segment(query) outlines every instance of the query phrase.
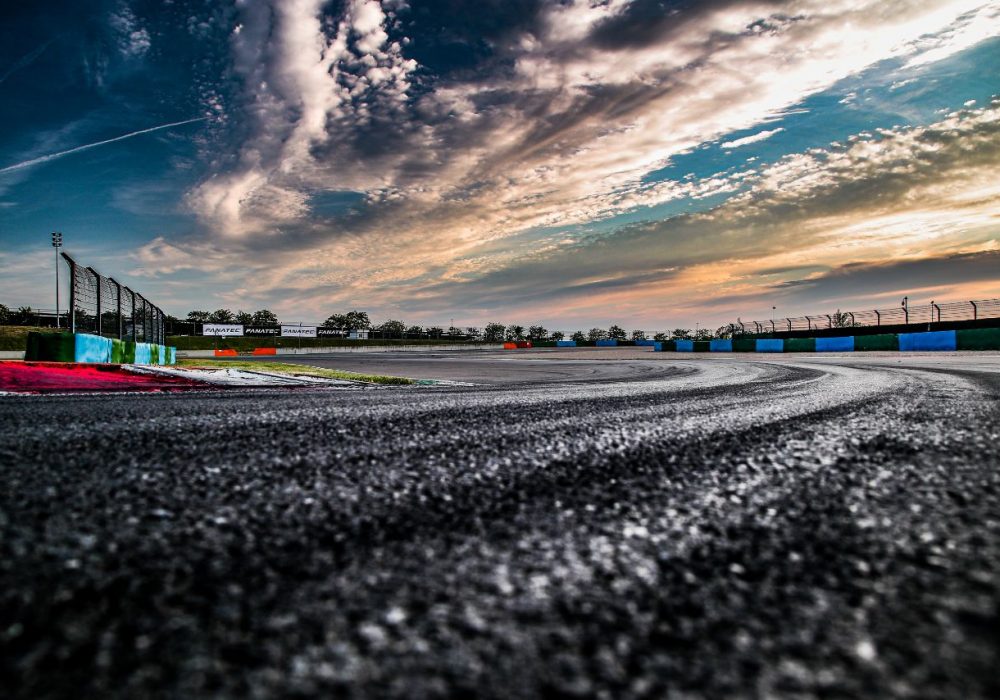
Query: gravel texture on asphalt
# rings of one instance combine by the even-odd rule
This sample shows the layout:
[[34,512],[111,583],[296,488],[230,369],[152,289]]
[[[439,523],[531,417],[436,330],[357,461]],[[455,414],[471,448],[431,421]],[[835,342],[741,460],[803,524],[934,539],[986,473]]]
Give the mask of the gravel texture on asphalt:
[[591,361],[588,380],[457,388],[281,389],[134,396],[0,397],[0,695],[7,697],[775,697],[997,697],[1000,692],[1000,362],[926,366],[904,359],[658,360],[655,368],[623,380],[612,362]]

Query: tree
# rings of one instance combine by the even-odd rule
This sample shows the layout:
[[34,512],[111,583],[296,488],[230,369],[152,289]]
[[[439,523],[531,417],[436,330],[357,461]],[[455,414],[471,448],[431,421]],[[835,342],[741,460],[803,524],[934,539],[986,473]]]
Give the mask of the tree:
[[417,325],[413,325],[406,329],[406,335],[410,337],[414,337],[414,336],[418,338],[422,336],[424,332],[422,327]]
[[345,315],[345,327],[349,330],[363,330],[371,328],[371,323],[368,314],[362,311],[352,310]]
[[479,340],[482,336],[482,331],[477,327],[466,327],[466,335],[471,339],[475,340]]
[[402,338],[406,330],[405,324],[401,321],[395,320],[388,320],[379,325],[379,330],[381,331],[383,338],[390,337],[398,337]]
[[647,338],[645,332],[642,330],[633,330],[631,337],[633,341],[646,340]]
[[675,328],[671,333],[671,339],[676,340],[680,339],[687,340],[692,339],[691,330],[682,328]]
[[659,342],[664,342],[670,340],[669,334],[663,331],[661,331],[654,334],[653,340]]
[[571,336],[571,340],[575,342],[579,343],[587,341],[587,337],[585,333],[579,330],[574,332]]
[[505,325],[491,321],[491,323],[486,324],[483,337],[485,342],[497,343],[503,341],[505,330]]
[[540,325],[535,325],[528,328],[528,337],[532,340],[541,340],[547,337],[548,333],[546,329]]
[[279,325],[278,317],[272,311],[265,309],[255,311],[252,317],[252,324],[255,326],[275,326]]
[[5,324],[9,321],[11,314],[10,310],[5,304],[0,304],[0,324]]
[[617,325],[612,325],[608,331],[608,336],[610,339],[619,340],[623,341],[628,337],[625,330]]
[[253,316],[248,312],[244,312],[243,310],[239,310],[236,314],[234,318],[234,322],[240,324],[244,326],[249,326],[253,325]]
[[506,332],[506,340],[511,341],[517,341],[524,340],[524,336],[525,330],[523,326],[514,324],[507,327]]
[[588,340],[595,342],[601,340],[607,339],[607,333],[605,330],[598,328],[591,328],[587,335]]
[[721,339],[728,339],[736,337],[743,334],[742,328],[737,323],[730,323],[715,330],[715,337]]
[[447,330],[447,335],[452,336],[457,336],[462,335],[462,330],[452,325]]
[[209,314],[208,322],[213,323],[233,323],[235,317],[232,311],[227,309],[219,309]]
[[29,306],[20,306],[11,316],[11,321],[12,325],[25,326],[32,325],[35,321],[36,312]]
[[838,309],[831,317],[833,327],[838,328],[843,328],[852,327],[858,325],[860,325],[853,321],[852,316],[847,312],[842,312]]
[[704,328],[700,328],[695,332],[694,340],[702,341],[709,340],[714,336],[711,331]]
[[439,339],[444,332],[444,328],[436,326],[432,326],[427,328],[427,333],[430,338],[434,338]]
[[325,327],[340,329],[347,329],[347,320],[345,314],[332,314],[321,324]]
[[552,332],[550,337],[557,342],[562,340],[565,338],[565,334],[561,330]]
[[190,311],[187,315],[187,320],[190,322],[196,322],[201,323],[208,322],[211,314],[207,311],[200,311],[196,310],[194,311]]

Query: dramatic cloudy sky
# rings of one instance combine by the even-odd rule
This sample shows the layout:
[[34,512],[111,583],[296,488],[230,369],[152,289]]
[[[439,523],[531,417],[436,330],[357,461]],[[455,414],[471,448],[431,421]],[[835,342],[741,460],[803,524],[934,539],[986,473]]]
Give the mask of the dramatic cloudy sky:
[[903,293],[918,301],[1000,297],[1000,3],[975,0],[561,0],[237,0],[78,1],[5,3],[0,11],[0,303],[52,307],[50,230],[63,230],[69,251],[100,270],[126,281],[178,316],[193,308],[273,308],[287,320],[314,320],[353,307],[414,323],[506,321],[569,329],[612,323],[651,329],[767,317],[775,305],[779,315],[896,305]]

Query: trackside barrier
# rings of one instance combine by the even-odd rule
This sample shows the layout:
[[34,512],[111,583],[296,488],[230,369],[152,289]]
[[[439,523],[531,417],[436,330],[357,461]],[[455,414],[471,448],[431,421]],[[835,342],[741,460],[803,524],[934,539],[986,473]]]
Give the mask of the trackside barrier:
[[644,346],[655,347],[657,341],[645,339],[641,339],[639,340],[635,340],[634,343],[635,346]]
[[618,341],[615,339],[605,339],[601,340],[597,340],[595,344],[596,347],[615,347],[618,345]]
[[254,355],[277,355],[277,348],[255,348],[252,353]]
[[1000,329],[977,329],[961,330],[957,331],[957,345],[959,350],[985,350],[1000,349]]
[[854,352],[854,336],[847,336],[845,337],[819,337],[815,339],[815,348],[817,352]]
[[922,333],[907,333],[899,334],[899,351],[953,351],[957,349],[957,338],[956,331],[933,331]]
[[556,347],[576,347],[577,345],[576,341],[570,340],[560,340],[556,342]]
[[782,339],[756,339],[755,351],[759,353],[780,353],[784,352],[784,343]]
[[82,333],[39,333],[33,332],[28,335],[25,356],[25,360],[34,361],[122,364],[174,364],[176,360],[175,348],[157,344],[141,343]]
[[219,357],[234,357],[238,356],[238,352],[233,349],[216,349],[214,352],[214,356]]
[[719,339],[708,341],[674,340],[654,344],[654,351],[701,352],[752,352],[763,353],[818,352],[892,351],[1000,350],[1000,328],[989,328],[911,333],[809,338],[774,339],[770,338],[751,338]]
[[784,343],[784,352],[816,352],[816,338],[787,338]]
[[855,351],[899,351],[899,340],[897,334],[876,334],[874,335],[855,336]]

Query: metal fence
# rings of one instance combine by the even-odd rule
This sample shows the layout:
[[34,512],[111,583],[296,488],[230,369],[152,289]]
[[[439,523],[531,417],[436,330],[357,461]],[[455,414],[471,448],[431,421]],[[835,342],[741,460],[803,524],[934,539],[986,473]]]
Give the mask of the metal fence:
[[920,305],[903,305],[886,309],[876,309],[775,319],[764,321],[746,321],[738,320],[736,324],[747,333],[788,332],[806,330],[815,330],[840,327],[845,328],[869,326],[897,326],[901,325],[939,323],[943,321],[976,321],[981,319],[1000,318],[1000,299],[983,300]]
[[94,268],[81,266],[66,253],[61,253],[70,270],[70,327],[72,332],[90,333],[107,337],[162,344],[165,340],[165,314],[140,294],[129,289],[111,278],[102,276]]

